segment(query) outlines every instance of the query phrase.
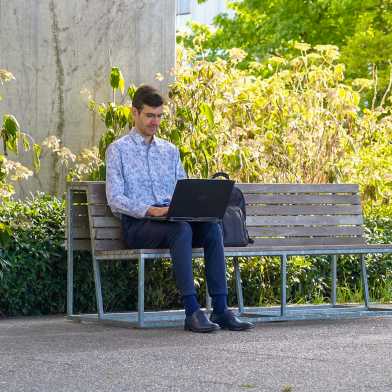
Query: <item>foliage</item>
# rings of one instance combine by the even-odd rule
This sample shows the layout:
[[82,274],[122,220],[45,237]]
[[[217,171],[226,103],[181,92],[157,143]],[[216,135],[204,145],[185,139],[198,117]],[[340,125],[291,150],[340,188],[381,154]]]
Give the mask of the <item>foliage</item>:
[[[372,109],[363,109],[359,106],[361,95],[366,89],[366,82],[360,79],[354,87],[344,82],[344,65],[337,62],[339,53],[336,47],[328,45],[318,45],[312,50],[308,44],[297,44],[296,48],[302,53],[290,61],[282,57],[273,56],[268,61],[269,76],[253,75],[246,70],[240,70],[235,66],[247,55],[241,50],[231,50],[229,60],[218,59],[214,62],[200,60],[191,52],[180,52],[177,57],[178,61],[176,80],[170,87],[166,116],[161,125],[161,135],[170,140],[179,147],[184,165],[189,175],[197,177],[209,177],[213,172],[222,170],[228,172],[233,178],[243,181],[272,183],[281,182],[317,183],[330,182],[359,182],[365,197],[366,205],[387,204],[391,201],[392,193],[391,171],[392,163],[392,123],[391,108],[386,103],[389,98],[385,95],[382,106]],[[261,66],[256,62],[253,67]]]
[[[392,187],[391,169],[392,165],[392,120],[389,95],[385,92],[378,107],[364,109],[359,106],[361,96],[374,87],[368,79],[358,79],[351,85],[345,81],[345,66],[337,61],[340,54],[334,45],[318,45],[313,49],[307,44],[296,44],[297,56],[272,56],[264,63],[250,62],[248,68],[238,67],[248,56],[242,49],[230,49],[228,58],[211,62],[202,60],[192,51],[179,51],[175,82],[171,84],[160,135],[178,145],[186,171],[193,177],[209,177],[213,172],[223,170],[239,181],[278,182],[355,182],[361,184],[367,216],[367,234],[372,242],[392,243],[391,209]],[[65,311],[66,265],[64,245],[64,203],[46,195],[38,195],[25,202],[6,200],[0,206],[0,312],[7,315],[56,313]],[[107,129],[98,146],[83,151],[77,156],[52,135],[43,143],[43,147],[54,152],[69,172],[69,179],[104,179],[104,157],[107,146],[116,138],[122,135],[133,120],[127,99],[132,97],[136,87],[130,86],[125,94],[125,83],[120,70],[113,67],[109,80],[113,93],[113,101],[102,105],[90,100],[89,108],[99,114]],[[324,301],[329,295],[329,262],[327,258],[308,259],[299,257],[289,260],[289,297],[292,302]],[[251,305],[276,303],[279,293],[279,260],[254,258],[241,262],[246,302]],[[103,264],[102,270],[106,310],[128,310],[136,306],[137,267],[120,262]],[[146,296],[147,308],[180,307],[178,292],[175,288],[169,259],[147,264]],[[85,252],[76,253],[75,270],[75,289],[76,311],[94,311],[95,303],[90,255]],[[375,298],[391,301],[391,259],[377,254],[368,259],[372,293]],[[342,257],[339,263],[342,299],[360,295],[358,262],[352,257]],[[4,118],[2,132],[6,150],[17,151],[20,142],[27,148],[28,139],[21,131],[11,115]],[[0,157],[0,184],[8,186],[12,175],[8,158]],[[201,294],[205,292],[202,263],[195,261],[195,278]],[[235,304],[233,270],[229,262],[228,270],[231,293],[230,302]],[[32,144],[38,157],[41,152],[40,146]],[[24,171],[15,163],[21,178]]]
[[121,70],[117,67],[112,67],[109,77],[109,83],[112,90],[112,101],[105,103],[98,103],[92,99],[91,95],[88,90],[84,89],[81,92],[88,97],[88,109],[99,116],[106,129],[100,139],[98,146],[94,146],[90,148],[84,148],[78,155],[74,154],[66,147],[62,146],[62,141],[56,137],[52,135],[44,140],[43,145],[47,151],[56,155],[59,162],[58,170],[66,168],[66,177],[68,181],[85,179],[92,180],[105,180],[105,166],[104,162],[107,147],[113,141],[123,135],[129,125],[132,124],[132,113],[129,100],[132,98],[136,89],[133,85],[129,86],[125,94],[125,82]]
[[[14,193],[14,187],[10,181],[18,181],[26,179],[34,174],[32,171],[17,161],[12,160],[8,157],[10,152],[16,155],[19,153],[19,144],[21,144],[24,151],[28,151],[32,148],[32,154],[34,169],[39,171],[40,163],[40,159],[41,147],[35,143],[31,136],[21,131],[20,126],[16,118],[10,114],[4,114],[2,123],[0,126],[0,137],[3,147],[3,154],[0,153],[0,201],[10,198]],[[15,79],[11,72],[4,69],[0,69],[0,83],[3,84]],[[5,229],[0,229],[0,236],[4,235]],[[3,98],[0,95],[0,100]]]
[[[100,161],[100,164],[97,160],[95,172],[90,175],[90,179],[105,179],[105,168],[102,163],[105,159],[106,149],[111,142],[121,136],[122,136],[128,124],[132,124],[132,112],[130,108],[130,102],[125,100],[128,98],[132,98],[135,91],[136,90],[134,86],[129,86],[126,94],[124,94],[125,82],[121,70],[117,67],[113,67],[111,71],[109,79],[112,90],[112,102],[104,103],[99,104],[90,98],[89,101],[89,110],[98,114],[105,125],[106,129],[100,140],[98,148],[98,154],[95,154]],[[77,165],[75,173],[71,173],[71,178],[78,178],[80,175]],[[116,103],[116,97],[120,92],[120,103]]]
[[262,60],[270,54],[283,55],[290,51],[293,42],[307,42],[313,45],[322,44],[335,44],[341,49],[343,61],[348,65],[348,78],[368,78],[372,76],[372,63],[379,70],[381,91],[385,89],[389,80],[389,69],[388,60],[392,51],[392,3],[388,0],[306,0],[300,2],[296,0],[231,0],[228,5],[234,12],[234,16],[223,14],[217,16],[214,21],[214,29],[196,23],[192,24],[192,32],[188,34],[178,34],[177,41],[188,47],[196,49],[211,59],[224,55],[228,49],[238,47],[244,49],[248,54],[247,61]]
[[[66,269],[67,263],[64,245],[64,202],[44,194],[39,194],[24,201],[7,201],[0,206],[0,224],[12,225],[11,240],[2,245],[0,257],[6,264],[0,263],[0,314],[8,316],[21,315],[34,315],[65,312],[66,296]],[[288,300],[293,303],[322,302],[330,299],[330,271],[327,257],[310,258],[296,257],[289,259],[288,272]],[[241,271],[246,305],[269,305],[278,303],[280,290],[279,258],[251,258],[242,260]],[[101,262],[101,270],[104,302],[106,311],[123,311],[135,310],[137,305],[137,265],[128,261]],[[149,261],[146,265],[146,309],[182,308],[180,297],[176,288],[170,259]],[[75,312],[96,312],[91,256],[89,252],[75,252],[74,269],[74,285]],[[392,259],[387,256],[373,255],[367,259],[372,301],[392,302]],[[338,263],[338,283],[340,300],[361,300],[360,271],[358,260],[354,257],[340,257]],[[366,232],[370,242],[377,243],[392,243],[392,214],[388,218],[384,210],[367,219]],[[194,263],[194,276],[200,299],[203,301],[205,291],[204,270],[204,262],[198,258]],[[229,304],[236,305],[234,272],[232,262],[228,258]]]
[[11,240],[4,244],[2,251],[2,258],[8,263],[0,280],[0,311],[6,315],[25,314],[39,314],[56,313],[64,311],[64,291],[66,287],[65,280],[66,275],[65,250],[63,246],[64,236],[63,224],[64,220],[64,203],[47,195],[41,194],[24,201],[7,201],[0,205],[0,223],[11,227]]
[[[12,229],[8,231],[9,238],[1,242],[0,253],[0,315],[14,316],[19,315],[34,315],[64,313],[66,304],[66,280],[67,262],[64,242],[65,202],[54,197],[41,193],[23,201],[6,201],[0,205],[0,224]],[[115,263],[101,263],[104,302],[106,309],[119,310],[135,309],[137,301],[137,266],[126,261]],[[180,306],[180,299],[173,279],[170,260],[146,264],[146,305],[152,308]],[[87,252],[75,252],[74,268],[75,272],[75,311],[88,312],[96,311],[91,255]]]
[[[372,88],[372,82],[365,79],[358,79],[351,85],[345,82],[345,65],[338,62],[339,54],[337,47],[329,45],[318,45],[312,49],[310,44],[295,44],[298,55],[290,60],[283,57],[271,56],[265,64],[252,63],[251,67],[259,71],[256,75],[248,69],[240,69],[236,66],[247,56],[242,49],[231,49],[228,60],[219,59],[214,61],[199,60],[195,52],[179,49],[177,57],[176,80],[169,87],[169,99],[166,105],[159,135],[172,142],[179,147],[183,164],[189,176],[207,178],[216,171],[227,171],[232,178],[245,182],[261,182],[268,183],[287,182],[312,183],[351,182],[360,183],[366,209],[373,208],[377,205],[387,205],[392,199],[391,167],[392,163],[392,118],[389,91],[385,92],[379,106],[367,109],[360,106],[361,97]],[[98,147],[83,151],[75,161],[68,179],[104,179],[104,153],[108,145],[116,138],[122,135],[132,119],[129,103],[119,104],[112,102],[101,104],[91,101],[90,109],[99,112],[107,127]],[[132,98],[135,87],[131,85],[126,96]],[[114,97],[117,88],[112,86]]]

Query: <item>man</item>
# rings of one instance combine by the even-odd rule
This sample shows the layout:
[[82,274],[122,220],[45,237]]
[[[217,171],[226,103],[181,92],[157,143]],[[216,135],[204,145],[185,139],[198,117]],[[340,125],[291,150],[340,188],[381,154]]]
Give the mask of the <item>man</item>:
[[[124,238],[129,248],[170,248],[177,285],[181,293],[186,315],[184,329],[196,332],[211,332],[221,328],[227,328],[231,330],[244,330],[252,328],[253,324],[239,320],[227,307],[227,294],[226,271],[221,227],[217,224],[204,222],[195,223],[148,220],[148,217],[161,217],[167,214],[169,205],[177,180],[185,178],[186,174],[181,163],[179,151],[174,145],[156,136],[163,112],[163,99],[155,89],[149,86],[142,86],[135,93],[132,104],[134,126],[130,133],[112,143],[107,150],[106,163],[106,190],[108,202],[114,214],[121,215]],[[204,247],[206,275],[209,292],[212,298],[213,311],[210,320],[201,309],[197,300],[192,269],[192,247]]]

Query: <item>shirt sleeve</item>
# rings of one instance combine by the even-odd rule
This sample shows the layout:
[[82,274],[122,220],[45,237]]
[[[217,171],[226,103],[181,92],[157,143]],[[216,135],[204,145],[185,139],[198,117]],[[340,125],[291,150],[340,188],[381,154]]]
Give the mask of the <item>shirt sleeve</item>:
[[124,180],[122,166],[121,154],[116,145],[111,144],[108,148],[106,154],[106,194],[108,203],[114,215],[115,214],[125,214],[137,218],[141,218],[145,216],[147,211],[150,206],[139,200],[134,200],[128,197],[124,194]]
[[176,158],[177,162],[176,167],[176,181],[182,179],[186,179],[187,177],[187,175],[184,169],[180,158],[180,154],[178,149],[176,149]]

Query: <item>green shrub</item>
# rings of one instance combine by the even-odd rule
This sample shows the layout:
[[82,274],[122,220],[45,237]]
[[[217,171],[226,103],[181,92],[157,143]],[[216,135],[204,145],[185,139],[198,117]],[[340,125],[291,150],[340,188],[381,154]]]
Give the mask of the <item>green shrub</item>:
[[[0,255],[0,315],[34,315],[64,313],[66,309],[66,277],[67,263],[64,245],[64,228],[65,210],[64,202],[48,195],[39,194],[24,201],[9,201],[0,206],[0,231],[11,226],[10,238],[1,242]],[[330,265],[327,257],[308,258],[296,257],[290,259],[288,267],[288,301],[294,303],[322,302],[330,299]],[[280,291],[280,262],[278,258],[250,258],[241,260],[241,267],[245,301],[246,305],[267,305],[279,303]],[[137,264],[127,261],[101,262],[103,294],[105,311],[116,311],[135,310],[137,305]],[[146,262],[146,308],[151,310],[181,308],[181,300],[176,288],[170,259]],[[75,252],[74,263],[75,284],[74,297],[74,312],[96,312],[95,296],[91,257],[90,252]],[[375,301],[392,302],[392,257],[388,255],[374,255],[367,258],[371,299]],[[341,301],[352,301],[360,299],[360,265],[354,256],[341,256],[338,262],[338,292]],[[392,243],[392,214],[385,208],[374,212],[366,221],[366,234],[370,243]],[[205,301],[204,261],[198,258],[194,263],[195,281],[201,301]],[[229,304],[236,305],[235,283],[232,260],[228,258],[227,269],[229,288]]]
[[[1,242],[0,255],[0,315],[14,316],[19,315],[36,315],[62,313],[66,312],[67,263],[64,237],[65,205],[63,201],[45,194],[39,194],[24,201],[8,201],[0,206],[0,230],[2,239],[8,233],[10,238]],[[137,299],[137,266],[128,262],[117,261],[101,263],[103,293],[106,310],[125,310],[136,309]],[[174,307],[180,307],[180,298],[174,284],[170,261],[166,260],[158,262],[148,262],[146,266],[146,305],[152,309]],[[75,300],[74,311],[79,312],[95,312],[96,307],[91,257],[90,252],[75,252],[74,260],[75,286],[74,296]]]
[[[390,90],[385,91],[378,107],[365,108],[360,104],[375,88],[373,80],[359,79],[349,83],[345,76],[346,65],[338,62],[339,49],[331,45],[317,45],[313,48],[306,43],[296,43],[297,56],[270,57],[262,63],[254,62],[244,69],[237,66],[247,55],[242,49],[231,49],[227,59],[218,59],[212,62],[199,59],[194,51],[178,48],[175,81],[168,86],[168,98],[158,136],[173,142],[179,149],[184,167],[190,177],[207,178],[216,171],[225,171],[234,179],[244,182],[286,183],[359,183],[365,209],[392,203],[391,167],[392,163],[392,112]],[[118,68],[113,67],[110,76],[113,97],[110,103],[99,103],[90,99],[89,107],[107,127],[98,145],[89,150],[83,150],[76,158],[60,149],[60,140],[43,143],[69,163],[68,179],[105,179],[104,154],[108,145],[127,131],[133,120],[129,106],[135,90],[134,84],[124,90],[124,81]]]
[[[317,257],[293,257],[288,260],[288,285],[287,298],[290,303],[304,303],[329,302],[331,293],[331,275],[329,258],[325,256]],[[280,294],[280,258],[270,258],[260,258],[242,259],[241,270],[245,297],[248,305],[266,305],[278,303]],[[366,257],[371,301],[387,303],[392,301],[392,254],[378,255],[367,255]],[[359,256],[349,255],[338,257],[337,269],[338,281],[338,301],[345,302],[363,302],[362,291],[361,274]],[[392,216],[390,207],[374,210],[372,214],[365,219],[365,234],[368,243],[379,244],[392,243]],[[234,290],[234,280],[232,286]]]
[[0,206],[0,222],[11,227],[11,240],[3,247],[2,258],[7,262],[0,280],[0,311],[6,315],[59,313],[64,311],[64,296],[66,271],[65,256],[65,250],[63,246],[64,231],[63,227],[64,217],[64,203],[42,193],[23,202],[19,201],[9,201]]

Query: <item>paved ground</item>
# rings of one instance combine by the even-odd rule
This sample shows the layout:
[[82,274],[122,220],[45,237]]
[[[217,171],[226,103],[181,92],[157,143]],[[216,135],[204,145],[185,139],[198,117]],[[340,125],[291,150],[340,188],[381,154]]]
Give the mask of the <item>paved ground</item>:
[[180,328],[145,330],[127,329],[66,321],[61,317],[0,319],[0,391],[34,391],[38,392],[77,391],[215,391],[381,391],[392,392],[392,317],[351,320],[272,323],[258,325],[255,330],[243,334],[225,331],[207,335],[184,332]]

